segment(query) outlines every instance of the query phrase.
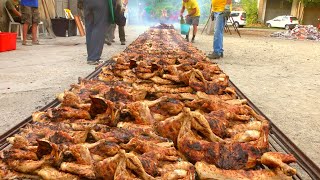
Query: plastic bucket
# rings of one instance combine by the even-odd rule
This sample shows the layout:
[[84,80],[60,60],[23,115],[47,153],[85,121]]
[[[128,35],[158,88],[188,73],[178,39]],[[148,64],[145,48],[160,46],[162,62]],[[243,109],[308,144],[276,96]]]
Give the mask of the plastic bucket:
[[182,24],[180,25],[181,33],[181,34],[186,35],[188,35],[189,34],[190,26],[189,24]]

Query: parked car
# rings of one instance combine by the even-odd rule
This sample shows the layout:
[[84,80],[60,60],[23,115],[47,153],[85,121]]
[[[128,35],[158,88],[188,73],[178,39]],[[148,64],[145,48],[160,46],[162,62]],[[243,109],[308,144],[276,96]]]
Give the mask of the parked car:
[[284,28],[287,30],[292,29],[297,25],[299,24],[298,19],[296,17],[288,15],[284,15],[282,16],[278,16],[273,19],[267,21],[266,24],[269,28],[273,27]]
[[233,25],[237,27],[242,27],[246,25],[246,13],[243,11],[231,11],[230,17],[227,22],[227,25]]

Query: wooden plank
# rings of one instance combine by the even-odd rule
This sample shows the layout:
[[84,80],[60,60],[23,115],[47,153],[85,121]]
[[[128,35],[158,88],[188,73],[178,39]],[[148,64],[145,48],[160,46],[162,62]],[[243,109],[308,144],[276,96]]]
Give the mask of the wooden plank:
[[80,36],[84,36],[85,34],[84,28],[80,18],[78,15],[74,15],[75,22],[79,31],[80,35]]

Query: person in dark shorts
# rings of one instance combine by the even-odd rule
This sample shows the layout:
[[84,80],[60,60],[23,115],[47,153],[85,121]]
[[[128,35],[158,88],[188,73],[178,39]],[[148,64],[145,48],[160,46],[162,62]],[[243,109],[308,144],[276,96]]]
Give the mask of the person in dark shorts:
[[[197,0],[183,0],[182,4],[182,8],[180,12],[180,16],[183,17],[183,14],[186,8],[188,13],[186,16],[186,23],[190,25],[193,25],[193,36],[191,42],[194,43],[196,34],[197,32],[197,27],[199,24],[200,14],[200,10],[199,6],[197,2]],[[189,41],[189,35],[190,34],[186,35],[186,40]]]
[[37,31],[38,25],[40,22],[40,16],[38,8],[38,0],[21,0],[21,9],[22,15],[21,22],[23,25],[23,38],[22,45],[28,45],[27,42],[27,34],[29,26],[30,25],[32,25],[32,44],[35,45],[39,45],[39,42],[37,36]]
[[15,22],[17,22],[21,23],[21,18],[22,14],[19,11],[20,7],[20,3],[19,0],[7,0],[6,3],[6,7],[11,15]]

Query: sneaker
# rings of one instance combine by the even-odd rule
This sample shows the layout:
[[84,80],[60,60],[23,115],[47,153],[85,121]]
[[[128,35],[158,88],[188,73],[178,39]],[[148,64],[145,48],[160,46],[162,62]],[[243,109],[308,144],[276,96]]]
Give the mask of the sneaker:
[[97,65],[101,63],[98,61],[87,61],[87,64],[92,65]]
[[125,42],[123,41],[122,40],[121,45],[125,45]]
[[111,46],[112,43],[109,41],[105,41],[103,42],[109,46]]
[[208,53],[207,58],[212,59],[218,59],[222,58],[222,53],[221,55],[214,53],[210,53],[212,54],[209,54]]

